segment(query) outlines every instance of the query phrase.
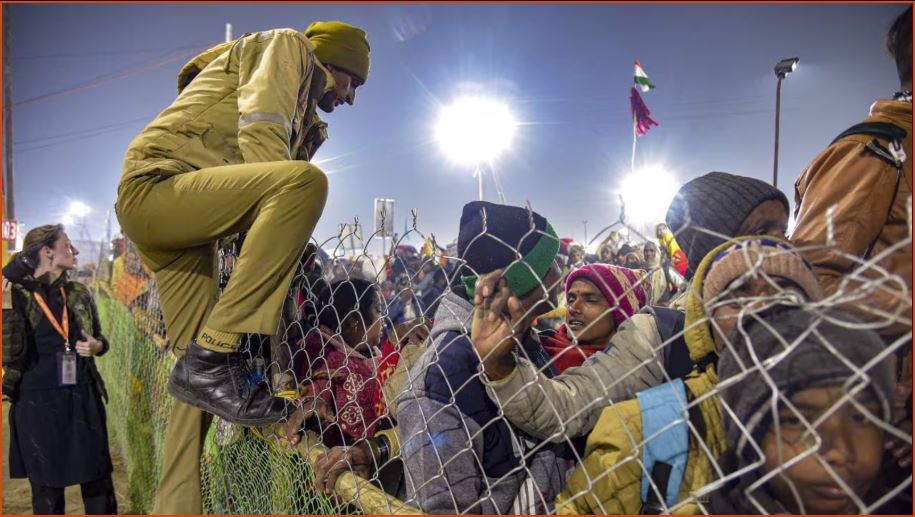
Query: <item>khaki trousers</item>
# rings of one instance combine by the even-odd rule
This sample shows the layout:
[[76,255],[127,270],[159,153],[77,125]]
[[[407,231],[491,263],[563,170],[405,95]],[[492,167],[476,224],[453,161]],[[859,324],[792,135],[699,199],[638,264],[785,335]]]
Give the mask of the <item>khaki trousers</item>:
[[[281,309],[303,251],[322,212],[327,196],[327,178],[319,168],[305,161],[285,161],[222,166],[169,176],[153,175],[130,178],[122,183],[115,208],[124,234],[133,241],[147,266],[154,272],[168,335],[176,351],[180,356],[205,325],[220,332],[275,334]],[[154,514],[201,514],[200,458],[211,415],[175,400],[166,431],[162,477],[157,492]],[[216,240],[244,231],[249,231],[227,287],[219,298]]]

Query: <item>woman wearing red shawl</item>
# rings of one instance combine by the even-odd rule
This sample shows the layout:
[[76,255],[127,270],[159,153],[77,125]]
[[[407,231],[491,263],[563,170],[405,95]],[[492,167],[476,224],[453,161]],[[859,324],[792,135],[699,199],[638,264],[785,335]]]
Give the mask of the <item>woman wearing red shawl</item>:
[[381,397],[381,383],[376,376],[380,354],[379,345],[382,338],[381,298],[378,289],[373,283],[358,278],[333,283],[318,293],[318,326],[309,331],[300,350],[293,358],[293,366],[296,377],[300,382],[300,407],[287,423],[287,431],[297,432],[308,417],[315,416],[307,427],[313,428],[321,434],[326,446],[347,445],[374,435],[386,412]]
[[317,326],[311,329],[301,341],[293,360],[293,371],[299,383],[299,407],[285,425],[286,438],[293,444],[298,442],[298,435],[304,426],[319,432],[325,445],[329,447],[348,445],[370,438],[379,430],[391,426],[391,419],[382,390],[397,366],[404,346],[422,343],[428,335],[427,321],[422,319],[410,321],[395,327],[389,339],[383,335],[382,298],[378,286],[368,281],[354,278],[318,288],[315,304]]
[[554,360],[555,367],[561,372],[568,368],[579,366],[590,356],[605,349],[621,324],[647,304],[648,300],[647,292],[648,286],[644,271],[605,264],[589,264],[572,271],[566,280],[565,289],[567,308],[565,322],[553,336],[542,339],[542,345]]

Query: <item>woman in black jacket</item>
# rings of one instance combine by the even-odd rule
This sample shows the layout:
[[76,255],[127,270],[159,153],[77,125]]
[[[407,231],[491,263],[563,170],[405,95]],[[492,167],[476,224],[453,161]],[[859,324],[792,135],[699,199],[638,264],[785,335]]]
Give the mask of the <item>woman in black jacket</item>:
[[69,279],[67,272],[76,268],[78,252],[60,225],[46,225],[31,230],[25,237],[24,252],[13,259],[3,272],[3,395],[12,401],[9,413],[10,436],[9,469],[11,478],[28,478],[32,487],[33,510],[35,514],[64,514],[64,487],[80,484],[86,514],[117,514],[117,506],[111,476],[112,471],[103,398],[107,399],[104,385],[94,363],[94,357],[102,355],[108,350],[107,340],[102,334],[97,309],[90,292],[85,286]]

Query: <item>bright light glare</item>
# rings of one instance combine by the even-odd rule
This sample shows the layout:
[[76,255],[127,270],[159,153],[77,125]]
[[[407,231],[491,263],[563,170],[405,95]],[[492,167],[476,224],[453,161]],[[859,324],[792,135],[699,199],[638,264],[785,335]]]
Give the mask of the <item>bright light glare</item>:
[[495,100],[478,97],[462,97],[442,109],[436,128],[436,138],[445,154],[454,162],[464,165],[477,165],[495,160],[499,155],[510,147],[517,126],[517,122],[506,105]]
[[668,208],[678,189],[673,175],[661,166],[653,165],[635,171],[635,173],[623,179],[619,191],[624,200],[627,218],[632,222],[637,223],[654,224],[663,222]]
[[84,203],[80,201],[74,201],[69,204],[68,214],[77,217],[84,217],[88,215],[91,211],[90,207]]
[[61,223],[65,226],[71,226],[73,225],[75,221],[74,216],[73,216],[69,214],[64,214],[61,219]]

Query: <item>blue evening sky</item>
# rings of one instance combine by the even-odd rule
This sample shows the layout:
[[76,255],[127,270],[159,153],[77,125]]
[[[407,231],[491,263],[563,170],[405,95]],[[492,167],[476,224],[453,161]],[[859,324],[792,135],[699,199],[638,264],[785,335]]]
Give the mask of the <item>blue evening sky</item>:
[[[356,103],[325,116],[332,136],[314,159],[330,174],[331,194],[315,235],[322,239],[334,235],[338,224],[359,217],[367,231],[371,225],[373,197],[396,200],[395,230],[401,231],[409,208],[419,213],[419,228],[446,243],[455,237],[462,204],[478,196],[471,170],[449,163],[434,140],[434,126],[440,107],[462,92],[485,92],[504,99],[521,122],[513,148],[496,163],[508,202],[531,205],[551,220],[561,236],[582,240],[584,219],[590,234],[619,218],[615,191],[629,171],[632,131],[628,105],[634,60],[639,59],[657,88],[643,96],[660,125],[639,140],[637,165],[661,164],[681,182],[715,169],[771,179],[775,88],[773,65],[782,57],[801,56],[800,67],[783,84],[779,187],[793,200],[793,183],[808,162],[842,130],[864,118],[874,99],[889,97],[898,87],[894,65],[884,49],[885,32],[903,5],[750,5],[372,4],[12,5],[3,29],[11,30],[14,159],[16,215],[28,227],[58,220],[71,200],[82,200],[92,208],[86,228],[94,239],[104,236],[106,211],[114,204],[124,150],[141,128],[174,99],[176,73],[195,51],[224,40],[225,23],[232,23],[235,35],[280,27],[303,29],[313,20],[337,19],[364,27],[372,44],[372,70],[367,84],[358,91]],[[494,185],[486,183],[488,198],[495,200]],[[658,187],[645,182],[646,193]]]

